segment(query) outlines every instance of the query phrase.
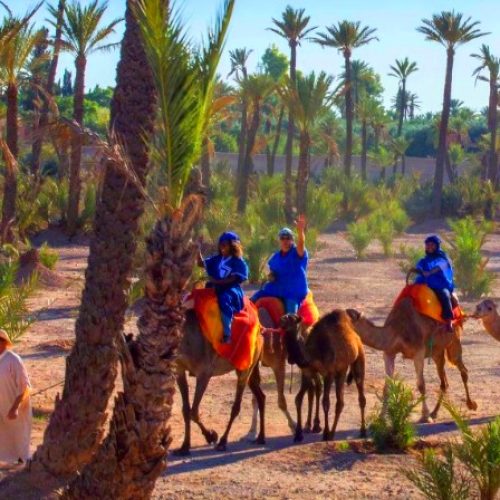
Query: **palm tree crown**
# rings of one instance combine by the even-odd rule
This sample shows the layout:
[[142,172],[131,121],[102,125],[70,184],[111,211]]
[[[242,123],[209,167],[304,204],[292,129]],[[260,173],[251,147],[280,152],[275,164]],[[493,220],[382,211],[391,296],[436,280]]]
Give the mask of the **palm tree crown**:
[[228,77],[235,74],[237,78],[247,78],[247,65],[249,57],[253,51],[245,48],[231,50],[229,53],[231,65],[231,70],[228,75]]
[[336,48],[346,54],[350,55],[352,49],[360,47],[367,44],[372,41],[379,39],[374,34],[377,28],[371,28],[367,26],[361,27],[361,23],[344,20],[335,25],[326,28],[327,33],[319,33],[317,37],[313,41],[324,47],[331,47]]
[[290,46],[295,46],[300,45],[301,40],[303,39],[317,28],[316,26],[308,28],[307,27],[310,21],[310,16],[305,16],[305,9],[294,9],[288,5],[282,15],[282,20],[272,19],[273,23],[276,27],[267,28],[271,31],[284,38],[288,41]]
[[113,34],[117,25],[123,19],[116,19],[104,27],[101,26],[102,19],[108,5],[106,1],[101,3],[97,0],[92,1],[89,5],[83,7],[79,1],[75,0],[65,6],[65,17],[62,29],[64,38],[63,47],[66,51],[72,52],[80,56],[86,57],[95,52],[108,50],[113,48],[118,45],[115,43],[103,43],[109,35]]
[[441,13],[433,15],[431,19],[423,19],[421,26],[416,29],[421,33],[424,34],[427,40],[437,42],[444,46],[448,49],[453,50],[458,46],[469,42],[487,34],[482,32],[477,28],[480,22],[476,21],[472,22],[470,17],[464,19],[462,13],[451,11],[442,11]]
[[[500,58],[495,56],[491,52],[490,47],[484,44],[483,44],[480,49],[479,53],[471,54],[471,56],[479,60],[481,64],[473,71],[473,76],[476,76],[476,80],[491,82],[495,82],[499,79],[500,73]],[[486,69],[489,73],[489,77],[485,77],[482,73]]]
[[402,81],[407,79],[414,72],[418,71],[418,67],[416,62],[410,61],[408,57],[403,58],[405,59],[396,59],[395,64],[390,66],[390,71],[389,75],[397,78]]

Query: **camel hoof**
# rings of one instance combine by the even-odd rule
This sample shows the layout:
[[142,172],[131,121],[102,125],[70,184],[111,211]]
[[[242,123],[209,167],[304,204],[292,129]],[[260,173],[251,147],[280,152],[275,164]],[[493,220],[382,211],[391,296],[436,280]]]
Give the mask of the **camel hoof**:
[[422,416],[419,421],[419,423],[433,423],[433,419],[430,414],[426,416]]
[[323,435],[323,440],[324,442],[328,442],[331,438],[331,434],[328,432],[324,432]]
[[319,433],[323,430],[322,429],[319,423],[315,423],[312,429],[312,433]]
[[250,443],[254,443],[255,442],[257,438],[257,434],[254,432],[249,432],[247,435],[242,438],[242,440]]
[[227,451],[227,447],[226,443],[221,442],[215,447],[216,451],[223,452]]
[[435,421],[437,418],[438,412],[431,412],[430,416],[431,420],[431,421]]
[[367,437],[367,433],[366,428],[365,430],[364,428],[360,430],[360,434],[359,435],[361,439],[365,439]]
[[302,433],[298,434],[296,433],[294,437],[294,442],[297,443],[302,442],[304,438],[303,434]]
[[206,432],[205,436],[204,436],[208,444],[215,444],[218,440],[218,435],[216,431],[213,430]]
[[312,432],[310,423],[309,425],[306,425],[303,430],[304,433],[308,434]]
[[477,403],[473,401],[468,401],[467,404],[468,409],[474,411],[476,411],[478,407]]
[[257,437],[256,439],[252,441],[252,444],[259,445],[265,445],[266,443],[266,441],[264,437]]
[[172,453],[174,456],[183,457],[190,456],[191,454],[189,447],[184,447],[183,445],[183,447],[173,450]]

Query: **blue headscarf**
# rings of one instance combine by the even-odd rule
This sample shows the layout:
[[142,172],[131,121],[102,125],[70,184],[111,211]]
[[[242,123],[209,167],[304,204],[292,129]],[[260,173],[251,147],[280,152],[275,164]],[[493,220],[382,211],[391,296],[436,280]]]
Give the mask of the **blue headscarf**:
[[239,242],[240,240],[238,234],[234,232],[229,231],[221,234],[219,238],[218,243],[220,244],[224,242],[230,242],[235,241]]
[[[442,272],[440,273],[434,274],[426,278],[419,276],[416,281],[418,283],[424,283],[433,288],[439,289],[442,288],[446,288],[453,292],[454,286],[454,279],[452,263],[448,255],[441,249],[441,239],[436,235],[432,235],[426,238],[425,243],[434,243],[436,246],[436,251],[432,253],[427,253],[425,257],[418,262],[417,269],[424,271],[430,271],[437,266],[441,268]],[[445,264],[443,267],[443,260]]]
[[441,244],[442,242],[439,236],[437,235],[431,235],[427,237],[424,244],[433,243],[437,246],[437,250],[440,251],[441,249]]

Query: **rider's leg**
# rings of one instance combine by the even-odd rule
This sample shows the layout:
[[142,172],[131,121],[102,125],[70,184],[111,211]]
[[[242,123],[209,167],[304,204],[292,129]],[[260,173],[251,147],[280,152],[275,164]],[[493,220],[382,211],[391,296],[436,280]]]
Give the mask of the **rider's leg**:
[[287,298],[283,299],[283,300],[285,308],[285,313],[288,314],[297,314],[300,305],[298,301],[294,299],[285,299]]
[[451,299],[451,292],[447,289],[433,289],[439,300],[441,304],[442,308],[442,315],[443,319],[447,321],[449,327],[451,328],[451,322],[453,319],[453,311]]

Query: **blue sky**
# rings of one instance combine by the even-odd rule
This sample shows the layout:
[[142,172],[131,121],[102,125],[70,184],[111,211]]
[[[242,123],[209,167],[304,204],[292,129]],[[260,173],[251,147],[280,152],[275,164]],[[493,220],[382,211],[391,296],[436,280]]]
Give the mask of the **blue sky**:
[[[229,69],[227,50],[240,47],[247,47],[254,50],[250,60],[250,67],[255,68],[264,50],[272,43],[276,43],[282,51],[289,52],[286,42],[265,29],[270,26],[272,17],[278,17],[288,3],[296,8],[303,7],[311,17],[311,24],[322,28],[343,19],[358,21],[376,28],[380,40],[355,51],[354,57],[367,61],[382,77],[386,105],[390,104],[391,97],[397,92],[397,80],[387,76],[390,64],[397,58],[408,56],[419,64],[420,71],[411,76],[408,85],[410,90],[417,93],[422,104],[422,111],[435,111],[441,108],[444,73],[445,49],[438,44],[426,41],[415,29],[422,19],[442,10],[455,9],[481,22],[481,29],[492,33],[458,49],[455,62],[453,96],[464,101],[469,106],[479,110],[487,104],[488,85],[479,81],[476,85],[471,74],[478,63],[469,56],[478,49],[482,43],[489,44],[495,54],[500,54],[500,29],[497,22],[500,17],[500,0],[419,0],[415,1],[401,0],[238,0],[220,72],[225,76]],[[332,49],[323,49],[317,45],[305,41],[298,51],[298,67],[304,72],[324,70],[336,76],[341,72],[342,57]],[[219,7],[220,0],[179,0],[177,5],[182,5],[183,14],[194,40],[199,38]],[[87,86],[102,85],[113,85],[119,50],[113,53],[97,54],[90,58],[88,67]],[[125,0],[109,0],[108,20],[123,16]],[[5,0],[15,11],[21,13],[35,4],[35,0]],[[65,67],[72,69],[72,59],[66,55],[62,58],[60,72]],[[43,7],[36,20],[43,23],[46,13]],[[123,24],[115,39],[120,40],[123,28]]]

